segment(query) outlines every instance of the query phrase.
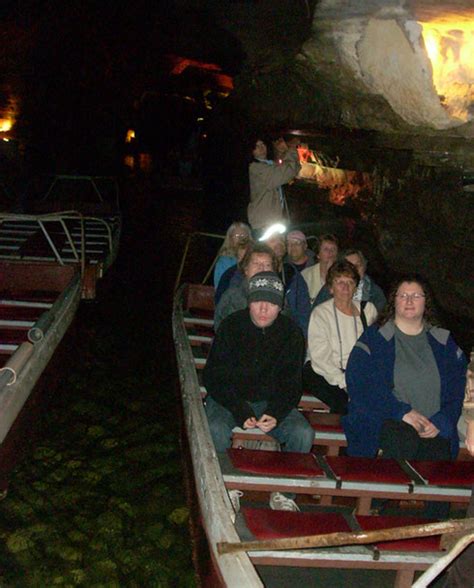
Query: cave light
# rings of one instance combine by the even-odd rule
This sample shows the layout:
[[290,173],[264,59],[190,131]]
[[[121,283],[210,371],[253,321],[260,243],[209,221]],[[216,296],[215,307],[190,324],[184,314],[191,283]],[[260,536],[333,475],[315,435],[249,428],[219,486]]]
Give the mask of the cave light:
[[132,129],[128,129],[126,135],[125,142],[127,143],[131,143],[136,137],[135,131]]
[[13,121],[12,120],[7,118],[2,118],[4,119],[0,119],[0,132],[6,132],[10,131],[13,125]]
[[433,83],[444,107],[450,115],[463,121],[469,121],[472,117],[472,108],[474,104],[474,11],[462,18],[450,16],[441,17],[437,20],[431,20],[427,22],[421,22],[425,47],[433,68]]
[[329,192],[329,201],[333,204],[342,206],[350,198],[357,198],[361,191],[372,192],[373,188],[373,179],[370,173],[343,169],[337,167],[339,159],[332,161],[326,157],[311,150],[306,145],[302,145],[297,148],[301,169],[297,176],[298,179],[315,184],[321,189],[327,189]]

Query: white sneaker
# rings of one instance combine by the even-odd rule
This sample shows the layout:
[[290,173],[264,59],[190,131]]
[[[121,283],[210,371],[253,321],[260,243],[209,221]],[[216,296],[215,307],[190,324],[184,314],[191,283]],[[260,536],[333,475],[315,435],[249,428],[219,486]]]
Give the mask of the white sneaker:
[[295,501],[278,492],[273,492],[270,496],[270,500],[269,504],[271,509],[275,510],[286,511],[300,511],[300,510]]
[[228,491],[228,495],[234,511],[236,513],[238,513],[240,509],[240,499],[243,495],[243,492],[239,490],[235,489],[234,490],[230,490]]

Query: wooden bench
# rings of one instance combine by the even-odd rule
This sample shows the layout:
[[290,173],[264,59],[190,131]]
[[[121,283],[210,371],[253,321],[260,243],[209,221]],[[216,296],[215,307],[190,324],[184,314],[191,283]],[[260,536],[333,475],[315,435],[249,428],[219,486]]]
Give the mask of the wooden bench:
[[474,482],[474,463],[397,461],[390,459],[355,458],[340,456],[318,456],[311,454],[233,449],[228,450],[227,454],[218,455],[226,487],[232,489],[275,492],[290,492],[310,495],[351,497],[356,499],[358,514],[368,514],[371,509],[371,503],[374,498],[394,500],[459,502],[467,503],[471,495],[471,487]]

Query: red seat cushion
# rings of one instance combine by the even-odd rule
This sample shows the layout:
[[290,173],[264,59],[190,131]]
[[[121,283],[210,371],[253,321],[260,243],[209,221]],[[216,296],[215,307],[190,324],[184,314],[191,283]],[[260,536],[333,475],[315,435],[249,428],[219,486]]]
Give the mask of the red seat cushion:
[[36,321],[41,315],[45,310],[44,308],[3,305],[0,302],[0,319],[3,320]]
[[343,433],[343,429],[341,424],[339,415],[332,414],[318,413],[305,413],[305,416],[315,431],[330,432],[339,432]]
[[459,461],[453,462],[443,461],[433,462],[409,460],[409,463],[420,475],[424,479],[431,485],[448,486],[470,486],[474,484],[474,461]]
[[407,474],[403,471],[395,460],[391,459],[380,459],[338,456],[326,456],[326,461],[337,476],[343,481],[376,482],[381,483],[404,484],[408,484],[412,481]]
[[306,477],[325,476],[324,472],[317,463],[313,455],[305,453],[281,452],[241,449],[228,449],[227,451],[234,468],[247,472],[257,474],[278,475],[296,477]]
[[[380,530],[419,524],[426,524],[434,521],[423,518],[406,516],[370,516],[356,515],[357,520],[364,531]],[[390,541],[386,541],[374,544],[380,550],[405,551],[440,551],[440,536],[423,537]]]
[[23,342],[28,340],[28,328],[20,328],[16,329],[10,328],[3,328],[3,326],[0,330],[0,343],[5,344],[14,344],[18,345]]
[[351,530],[348,524],[342,515],[337,513],[314,513],[286,511],[274,511],[270,509],[264,509],[242,508],[241,511],[243,513],[247,526],[257,540],[266,540],[280,538],[286,538],[319,534],[338,532],[350,532]]
[[315,431],[326,432],[338,432],[342,433],[343,431],[342,426],[338,425],[331,425],[329,424],[315,423],[314,422],[310,424]]

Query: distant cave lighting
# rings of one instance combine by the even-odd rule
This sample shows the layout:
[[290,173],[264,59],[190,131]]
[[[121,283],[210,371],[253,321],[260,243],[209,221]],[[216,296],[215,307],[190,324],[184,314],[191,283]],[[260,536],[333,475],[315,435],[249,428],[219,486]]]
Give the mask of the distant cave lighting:
[[463,20],[446,17],[437,21],[421,22],[425,47],[433,68],[433,82],[442,104],[451,117],[457,118],[465,122],[472,119],[474,114],[474,11]]
[[130,143],[134,141],[136,137],[135,131],[132,129],[128,129],[130,130],[127,130],[125,141],[126,143]]
[[301,168],[297,178],[308,182],[317,184],[318,188],[329,190],[329,201],[333,204],[343,206],[348,198],[355,198],[363,191],[371,194],[373,190],[373,183],[371,173],[342,169],[337,167],[339,160],[328,161],[305,146],[300,146],[298,152]]
[[13,126],[13,120],[11,119],[7,119],[3,118],[5,119],[0,119],[0,132],[7,132],[11,130]]

